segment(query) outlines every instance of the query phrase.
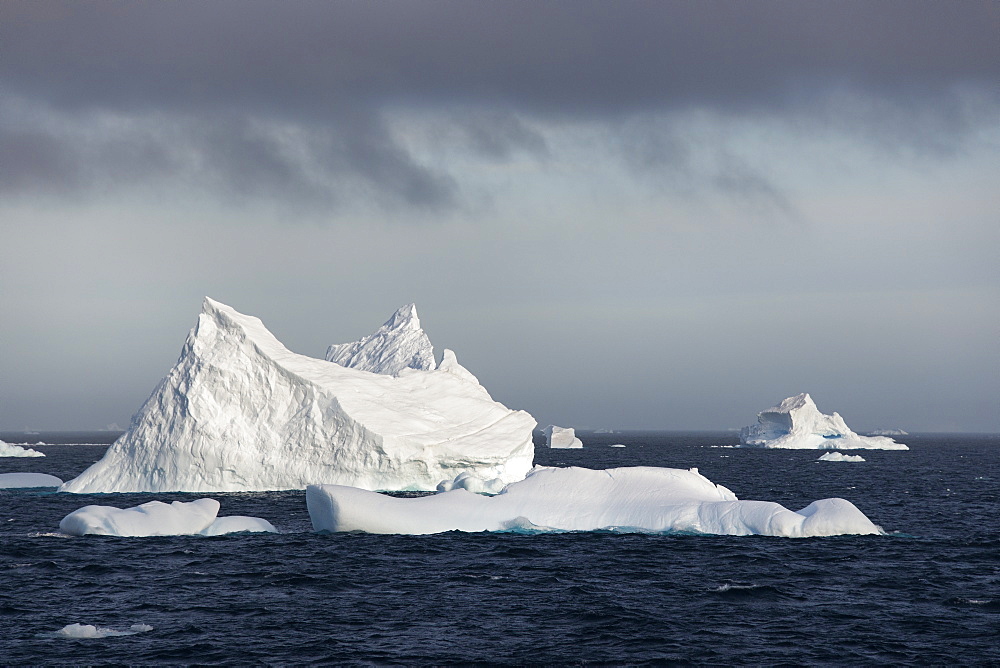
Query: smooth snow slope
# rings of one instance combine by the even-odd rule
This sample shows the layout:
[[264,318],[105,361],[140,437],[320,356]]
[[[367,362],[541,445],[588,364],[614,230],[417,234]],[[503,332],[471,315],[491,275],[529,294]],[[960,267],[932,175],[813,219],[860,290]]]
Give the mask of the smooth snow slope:
[[429,371],[436,368],[432,343],[421,328],[415,305],[411,303],[401,307],[374,333],[356,342],[330,345],[326,354],[326,360],[344,366],[380,374],[397,375],[407,368]]
[[531,433],[536,421],[526,412],[510,410],[492,399],[474,376],[460,365],[451,351],[446,349],[440,367],[430,371],[408,369],[395,376],[375,374],[291,353],[258,320],[208,298],[176,364],[135,416],[128,431],[110,447],[103,459],[61,487],[61,491],[84,493],[106,492],[225,491],[300,489],[317,482],[385,490],[434,490],[441,480],[454,480],[462,471],[502,484],[519,480],[530,470],[534,454]]
[[780,404],[759,413],[757,424],[742,428],[740,438],[742,447],[784,448],[789,449],[868,449],[909,450],[906,445],[897,443],[890,438],[861,436],[850,429],[838,413],[827,415],[821,413],[807,392],[783,400]]
[[362,531],[371,533],[428,534],[455,530],[468,532],[518,530],[551,531],[590,531],[604,529],[658,532],[678,531],[728,535],[762,535],[798,537],[880,533],[880,529],[849,501],[834,498],[817,501],[796,513],[772,502],[738,500],[730,490],[712,483],[695,469],[687,470],[650,467],[630,467],[598,471],[576,467],[562,468],[537,467],[522,481],[508,485],[504,491],[493,497],[472,494],[462,488],[418,498],[397,498],[354,488],[332,485],[307,487],[307,505],[315,531]]

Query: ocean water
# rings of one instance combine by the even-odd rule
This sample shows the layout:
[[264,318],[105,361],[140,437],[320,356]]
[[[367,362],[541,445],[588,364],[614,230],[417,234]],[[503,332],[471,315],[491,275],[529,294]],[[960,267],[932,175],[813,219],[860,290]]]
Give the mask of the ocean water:
[[[150,500],[190,500],[202,495],[72,495],[38,491],[0,490],[0,664],[301,664],[310,663],[416,665],[483,664],[693,664],[1000,665],[1000,436],[919,435],[904,437],[910,452],[861,451],[865,463],[817,462],[820,451],[733,450],[734,434],[629,433],[583,434],[584,450],[537,450],[536,463],[600,468],[637,465],[695,468],[743,498],[776,501],[796,510],[821,497],[849,498],[890,535],[807,539],[595,533],[534,535],[449,533],[431,536],[320,535],[312,533],[303,492],[217,494],[223,514],[266,517],[281,534],[151,538],[65,537],[57,533],[61,517],[91,503],[128,507]],[[44,458],[0,458],[0,472],[38,471],[70,479],[103,454],[109,434],[2,434],[6,442],[43,442]],[[66,637],[55,632],[73,623],[133,632],[97,638]]]

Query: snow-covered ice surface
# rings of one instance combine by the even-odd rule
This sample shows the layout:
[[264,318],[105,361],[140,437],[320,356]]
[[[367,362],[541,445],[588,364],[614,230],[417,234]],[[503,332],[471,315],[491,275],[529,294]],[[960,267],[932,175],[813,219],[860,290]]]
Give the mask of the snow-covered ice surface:
[[776,503],[761,501],[741,501],[727,488],[712,483],[695,469],[686,470],[652,467],[628,467],[600,471],[575,467],[566,468],[536,467],[523,481],[510,484],[499,494],[490,498],[460,489],[417,498],[398,498],[355,488],[333,485],[308,486],[306,494],[311,523],[316,531],[358,531],[387,534],[431,534],[454,530],[468,532],[495,531],[581,531],[612,530],[634,532],[687,532],[708,534],[801,537],[881,533],[879,528],[849,501],[837,498],[818,500],[796,513]]
[[850,429],[839,414],[826,415],[821,413],[809,395],[804,393],[786,399],[779,404],[758,414],[757,423],[743,428],[740,437],[742,447],[753,447],[799,449],[864,449],[909,450],[906,445],[898,443],[887,437],[873,436],[861,436]]
[[0,457],[45,457],[44,453],[31,449],[24,448],[20,446],[7,443],[3,441],[0,441]]
[[120,630],[92,625],[75,623],[66,626],[52,634],[55,636],[70,638],[91,639],[134,635],[140,633],[147,632],[153,630],[152,626],[144,624],[134,624],[125,630]]
[[543,429],[543,432],[546,437],[546,443],[549,448],[568,449],[583,448],[583,443],[575,434],[574,428],[566,428],[550,425]]
[[345,366],[379,374],[396,375],[408,368],[427,371],[435,370],[436,366],[432,344],[421,327],[415,305],[411,303],[401,307],[375,332],[355,342],[330,345],[326,354],[326,360]]
[[[514,411],[493,400],[474,375],[460,365],[452,351],[444,350],[442,363],[432,370],[404,369],[393,376],[343,366],[289,352],[257,319],[207,298],[197,324],[190,333],[178,361],[133,419],[128,431],[111,446],[103,458],[60,489],[78,493],[190,491],[194,492],[302,489],[313,483],[341,484],[375,490],[431,490],[465,472],[485,480],[500,479],[504,484],[522,479],[532,466],[534,419],[524,411]],[[415,311],[403,308],[389,321],[382,351],[368,341],[360,346],[358,360],[389,360],[399,349],[424,351]]]
[[276,532],[275,528],[267,521],[260,518],[237,516],[216,518],[221,504],[215,499],[206,498],[188,502],[175,501],[169,504],[158,501],[147,502],[136,507],[122,509],[109,506],[88,505],[65,516],[58,526],[63,533],[76,536],[91,535],[105,535],[127,537],[194,535],[216,536],[228,533],[245,532]]
[[504,488],[505,484],[498,478],[490,480],[486,480],[465,471],[452,480],[445,480],[438,484],[437,491],[442,492],[454,489],[463,489],[475,493],[482,493],[495,494],[500,492]]
[[0,474],[0,489],[60,487],[63,483],[63,480],[53,475],[38,473],[28,473],[4,473]]
[[860,455],[846,455],[842,453],[834,451],[835,452],[828,452],[819,457],[817,461],[840,462],[863,462],[867,461]]

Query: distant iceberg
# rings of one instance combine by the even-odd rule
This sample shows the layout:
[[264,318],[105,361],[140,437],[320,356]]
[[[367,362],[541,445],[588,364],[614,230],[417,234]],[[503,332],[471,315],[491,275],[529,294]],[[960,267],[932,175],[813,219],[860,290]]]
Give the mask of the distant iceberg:
[[809,394],[804,393],[786,399],[776,406],[759,413],[757,423],[743,428],[740,435],[741,447],[750,447],[801,449],[866,449],[909,450],[906,445],[897,443],[890,438],[862,436],[849,429],[839,414],[827,415],[820,413]]
[[35,488],[58,487],[63,484],[63,480],[55,476],[41,473],[33,473],[18,472],[14,473],[6,473],[0,474],[0,489],[27,488]]
[[564,449],[578,449],[584,447],[582,441],[575,436],[575,430],[572,428],[566,428],[550,425],[542,430],[546,437],[546,443],[549,448]]
[[838,462],[865,462],[866,460],[859,455],[846,455],[842,453],[834,451],[835,452],[828,452],[819,457],[817,461]]
[[525,411],[514,411],[493,400],[474,375],[459,364],[453,352],[445,349],[442,362],[433,369],[401,368],[393,360],[429,365],[415,309],[404,307],[380,330],[386,334],[337,349],[331,358],[369,368],[392,369],[397,375],[381,374],[289,352],[257,319],[207,298],[195,328],[190,333],[178,361],[133,419],[128,431],[111,446],[103,458],[60,489],[78,493],[190,491],[194,492],[302,489],[313,483],[343,484],[374,490],[431,490],[465,472],[487,481],[498,479],[504,484],[522,479],[532,466],[534,419]]
[[0,441],[0,457],[45,457],[44,453],[31,449],[27,449],[20,446],[6,443],[7,442]]
[[867,435],[872,436],[905,436],[910,434],[902,429],[878,429],[867,432]]
[[312,524],[316,531],[359,531],[384,534],[430,534],[451,531],[529,531],[533,532],[613,530],[627,532],[685,532],[728,535],[761,535],[799,537],[881,533],[880,529],[849,501],[835,498],[816,501],[796,513],[770,501],[740,501],[731,491],[708,480],[695,469],[685,470],[650,467],[617,468],[600,471],[574,467],[566,468],[536,467],[523,481],[511,483],[498,496],[482,496],[459,489],[419,498],[399,498],[351,487],[332,485],[308,486],[306,496]]
[[158,501],[151,501],[135,507],[123,509],[109,506],[88,505],[65,516],[58,526],[63,533],[77,536],[90,535],[105,535],[125,537],[139,537],[185,535],[200,535],[213,536],[243,531],[276,533],[276,529],[267,520],[243,516],[217,517],[221,505],[216,499],[204,498],[189,502],[175,501],[169,504]]

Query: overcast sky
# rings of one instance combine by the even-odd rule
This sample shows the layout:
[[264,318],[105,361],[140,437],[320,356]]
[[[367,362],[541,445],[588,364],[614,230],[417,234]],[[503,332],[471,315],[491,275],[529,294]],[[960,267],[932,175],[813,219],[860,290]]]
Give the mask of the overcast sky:
[[808,390],[824,412],[839,411],[855,429],[902,428],[911,431],[1000,431],[1000,4],[993,2],[252,2],[94,3],[0,2],[0,429],[88,429],[126,423],[173,364],[207,294],[261,320],[293,351],[320,357],[328,344],[356,339],[378,327],[400,305],[414,301],[433,344],[450,349],[505,405],[530,411],[540,423],[599,428],[721,429],[739,427],[785,397]]

